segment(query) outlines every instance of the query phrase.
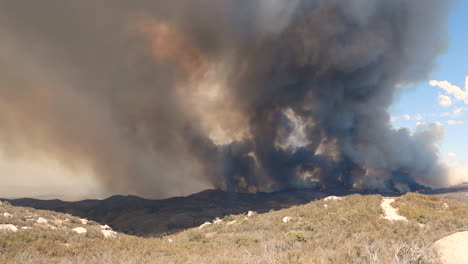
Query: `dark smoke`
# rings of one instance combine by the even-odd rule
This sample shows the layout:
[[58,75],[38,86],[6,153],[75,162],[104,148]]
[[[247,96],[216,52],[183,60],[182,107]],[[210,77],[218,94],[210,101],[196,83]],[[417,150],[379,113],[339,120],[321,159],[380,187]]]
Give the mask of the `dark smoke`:
[[252,192],[294,187],[325,187],[338,185],[359,189],[384,190],[410,190],[425,184],[445,184],[446,169],[440,160],[436,144],[443,132],[439,126],[426,124],[413,133],[405,129],[396,130],[391,126],[387,110],[402,85],[424,80],[434,64],[434,59],[447,45],[446,23],[449,3],[438,0],[255,0],[51,1],[0,0],[0,143],[5,152],[20,156],[53,158],[72,168],[90,169],[108,190],[151,196],[193,191],[208,184],[220,189]]

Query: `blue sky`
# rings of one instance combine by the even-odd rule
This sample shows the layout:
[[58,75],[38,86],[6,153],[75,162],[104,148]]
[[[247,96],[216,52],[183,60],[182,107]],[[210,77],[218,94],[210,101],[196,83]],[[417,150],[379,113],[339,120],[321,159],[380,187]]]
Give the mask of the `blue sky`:
[[[468,77],[468,0],[459,0],[451,12],[449,23],[449,27],[450,45],[444,54],[438,58],[436,67],[430,75],[428,80],[406,87],[392,106],[390,110],[393,120],[394,127],[406,127],[412,129],[416,128],[418,122],[438,122],[445,127],[445,136],[443,140],[440,144],[441,154],[448,161],[453,162],[457,161],[467,163],[468,161],[468,93],[463,93],[468,90],[465,86],[465,78]],[[455,93],[450,93],[440,87],[448,87],[441,83],[433,83],[434,87],[429,84],[430,80],[445,81],[457,86],[448,91],[458,90],[458,99],[465,95],[465,100],[457,100]]]

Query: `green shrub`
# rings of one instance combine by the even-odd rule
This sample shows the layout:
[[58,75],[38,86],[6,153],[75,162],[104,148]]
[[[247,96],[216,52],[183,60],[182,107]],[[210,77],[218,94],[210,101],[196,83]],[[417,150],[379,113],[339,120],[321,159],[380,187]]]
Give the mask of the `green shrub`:
[[221,219],[225,222],[227,222],[235,220],[235,216],[233,215],[227,215],[225,216]]
[[204,235],[200,232],[198,231],[194,231],[189,233],[188,240],[191,242],[199,242],[203,240],[204,239]]
[[303,231],[293,230],[288,232],[285,235],[286,239],[291,242],[307,242],[306,235]]
[[239,246],[247,246],[261,242],[259,241],[261,240],[257,237],[253,235],[245,234],[241,235],[239,235],[234,238],[234,242]]

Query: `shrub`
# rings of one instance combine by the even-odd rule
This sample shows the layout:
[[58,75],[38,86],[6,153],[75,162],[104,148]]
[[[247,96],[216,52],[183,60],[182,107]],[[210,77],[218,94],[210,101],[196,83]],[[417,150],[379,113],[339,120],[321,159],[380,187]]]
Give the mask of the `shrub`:
[[259,241],[261,240],[257,237],[253,235],[245,234],[241,235],[239,235],[234,238],[234,242],[239,246],[247,246],[261,242]]
[[225,222],[227,222],[235,220],[235,216],[233,215],[226,215],[221,219]]
[[286,239],[291,242],[306,242],[307,240],[306,238],[306,234],[302,231],[293,230],[288,232],[285,235]]
[[189,237],[188,238],[190,242],[199,242],[203,240],[204,240],[204,236],[201,232],[195,231],[189,233]]

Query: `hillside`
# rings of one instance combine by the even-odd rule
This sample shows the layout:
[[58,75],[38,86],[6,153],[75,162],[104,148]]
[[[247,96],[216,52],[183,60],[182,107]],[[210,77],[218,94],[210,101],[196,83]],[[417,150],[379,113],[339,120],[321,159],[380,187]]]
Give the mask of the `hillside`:
[[[14,224],[19,230],[15,232],[6,230],[0,231],[0,263],[61,263],[224,263],[435,263],[435,254],[430,248],[433,242],[452,233],[468,230],[468,205],[456,201],[412,193],[394,198],[395,202],[388,204],[408,220],[395,221],[387,220],[382,216],[387,216],[382,207],[382,196],[378,195],[363,196],[355,194],[335,199],[324,199],[306,204],[260,214],[256,213],[229,215],[217,221],[213,219],[202,227],[196,227],[158,238],[143,238],[120,233],[106,239],[102,231],[103,227],[92,221],[85,223],[80,219],[66,214],[13,206],[5,202],[0,208],[0,224]],[[78,234],[71,229],[81,227],[87,230],[87,234]],[[37,224],[39,217],[46,219],[48,224]],[[5,218],[4,213],[12,214]]]
[[[7,200],[13,205],[22,206],[65,213],[107,224],[117,231],[131,235],[150,237],[165,235],[200,225],[215,218],[234,214],[241,214],[251,210],[262,213],[272,210],[277,210],[307,203],[333,195],[341,196],[359,193],[348,189],[337,187],[330,189],[290,189],[269,193],[258,193],[254,194],[244,193],[233,193],[216,190],[208,190],[185,197],[177,197],[161,200],[151,200],[133,196],[115,196],[102,200],[88,200],[72,202],[68,202],[57,200],[49,200],[26,199]],[[427,190],[423,193],[445,198],[449,198],[468,203],[468,184],[445,189]],[[384,196],[399,196],[401,193],[373,193]]]
[[276,210],[306,203],[332,195],[345,195],[353,193],[345,189],[321,190],[299,189],[290,189],[271,193],[258,193],[254,194],[244,193],[233,193],[216,190],[208,190],[185,197],[177,197],[161,200],[153,200],[145,199],[135,196],[113,196],[103,200],[88,200],[73,202],[66,202],[58,200],[47,200],[25,199],[7,200],[13,205],[29,207],[66,213],[108,224],[117,231],[128,234],[148,237],[164,235],[200,225],[215,218],[233,214],[241,214],[250,210],[264,213],[273,209]]

